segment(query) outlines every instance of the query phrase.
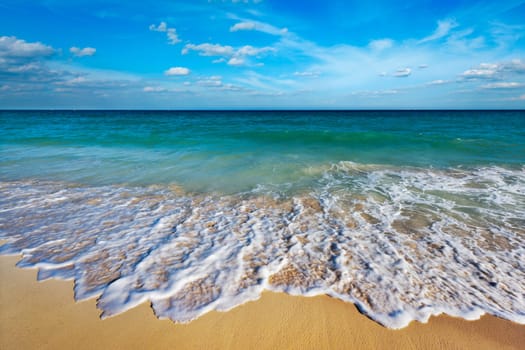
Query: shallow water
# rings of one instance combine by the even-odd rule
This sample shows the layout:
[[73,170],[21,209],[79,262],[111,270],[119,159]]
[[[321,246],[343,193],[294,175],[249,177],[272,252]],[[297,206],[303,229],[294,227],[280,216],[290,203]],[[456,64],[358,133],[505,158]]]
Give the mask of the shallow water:
[[2,113],[0,162],[0,238],[9,241],[0,248],[2,254],[24,254],[18,266],[39,268],[39,279],[54,278],[75,279],[75,299],[100,296],[98,304],[104,316],[115,315],[149,299],[157,316],[185,323],[211,310],[226,310],[258,297],[266,289],[301,295],[327,294],[355,304],[368,316],[390,328],[402,328],[413,320],[426,321],[430,315],[444,313],[471,319],[487,313],[525,324],[525,115],[519,112],[358,112],[351,113],[279,112],[241,113],[53,112]]

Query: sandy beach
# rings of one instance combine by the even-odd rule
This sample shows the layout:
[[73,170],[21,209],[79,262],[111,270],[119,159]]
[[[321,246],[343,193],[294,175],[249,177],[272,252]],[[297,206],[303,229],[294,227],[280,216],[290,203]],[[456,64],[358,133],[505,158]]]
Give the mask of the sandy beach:
[[148,348],[207,349],[377,349],[383,348],[410,349],[520,349],[525,343],[525,326],[487,315],[476,321],[467,321],[446,316],[434,317],[426,324],[414,322],[407,328],[400,330],[389,330],[360,314],[354,306],[326,296],[308,298],[265,292],[260,300],[245,304],[226,313],[212,312],[188,324],[175,324],[168,320],[157,320],[148,304],[143,304],[131,311],[100,321],[95,299],[76,303],[73,299],[72,282],[52,280],[36,282],[36,270],[19,269],[14,266],[20,257],[0,257],[0,276],[3,282],[0,286],[0,349],[7,349],[144,349]]

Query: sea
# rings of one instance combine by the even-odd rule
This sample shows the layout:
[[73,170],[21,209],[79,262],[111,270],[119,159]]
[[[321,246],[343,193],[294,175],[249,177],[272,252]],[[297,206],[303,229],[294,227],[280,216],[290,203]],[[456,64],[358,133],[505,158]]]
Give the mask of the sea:
[[446,314],[471,320],[487,313],[525,325],[525,111],[61,111],[0,111],[0,255],[21,255],[18,267],[38,269],[38,280],[55,278],[74,281],[75,300],[97,298],[102,318],[116,315],[148,301],[157,317],[187,323],[212,310],[225,311],[259,298],[265,290],[303,296],[327,295],[356,305],[362,313],[388,328],[403,328],[414,320],[425,322],[433,315]]

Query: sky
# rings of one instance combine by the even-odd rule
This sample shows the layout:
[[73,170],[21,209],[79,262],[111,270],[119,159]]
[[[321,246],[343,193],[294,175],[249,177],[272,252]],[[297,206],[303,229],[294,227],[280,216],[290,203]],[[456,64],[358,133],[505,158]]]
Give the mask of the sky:
[[525,1],[502,0],[498,1],[416,1],[250,0],[137,1],[131,0],[0,0],[0,108],[104,109],[413,109],[525,108]]

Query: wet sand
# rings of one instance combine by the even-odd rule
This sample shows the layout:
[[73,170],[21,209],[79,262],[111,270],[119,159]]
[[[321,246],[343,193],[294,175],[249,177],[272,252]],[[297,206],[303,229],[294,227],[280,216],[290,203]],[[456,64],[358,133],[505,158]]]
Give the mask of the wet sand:
[[490,316],[485,316],[477,321],[468,321],[444,316],[434,317],[426,324],[414,322],[407,328],[400,330],[389,330],[360,314],[354,306],[326,296],[307,298],[267,292],[258,301],[247,303],[226,313],[212,312],[188,324],[175,324],[168,320],[157,320],[147,303],[113,318],[100,321],[95,299],[75,303],[73,299],[73,282],[52,280],[36,282],[36,270],[25,270],[14,267],[20,257],[0,257],[0,349],[171,349],[382,349],[525,349],[525,326]]

